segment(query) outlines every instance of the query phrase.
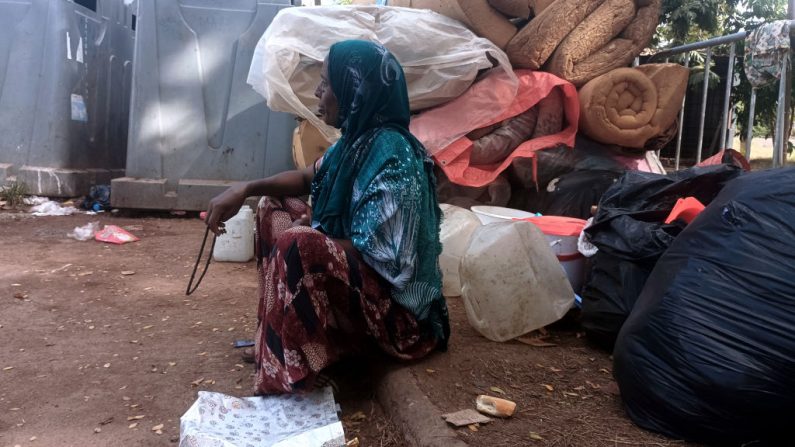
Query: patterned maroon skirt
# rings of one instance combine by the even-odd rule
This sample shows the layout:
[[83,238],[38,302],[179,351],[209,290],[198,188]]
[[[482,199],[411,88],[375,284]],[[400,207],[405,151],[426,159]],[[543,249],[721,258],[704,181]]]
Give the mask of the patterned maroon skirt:
[[256,247],[260,285],[255,354],[256,376],[255,388],[259,394],[268,394],[311,390],[318,372],[343,357],[360,352],[374,344],[389,355],[402,360],[413,360],[424,356],[434,350],[437,341],[421,337],[419,325],[413,315],[391,300],[390,285],[364,262],[358,253],[351,253],[325,235],[308,227],[292,227],[292,222],[308,211],[307,204],[295,198],[277,199],[264,197],[261,201],[257,212]]

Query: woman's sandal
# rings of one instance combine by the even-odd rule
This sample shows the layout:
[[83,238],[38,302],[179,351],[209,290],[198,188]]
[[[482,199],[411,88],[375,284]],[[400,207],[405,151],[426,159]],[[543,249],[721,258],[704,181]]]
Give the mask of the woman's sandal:
[[339,392],[339,387],[335,381],[327,373],[321,372],[316,375],[313,387],[317,390],[330,386],[335,394]]

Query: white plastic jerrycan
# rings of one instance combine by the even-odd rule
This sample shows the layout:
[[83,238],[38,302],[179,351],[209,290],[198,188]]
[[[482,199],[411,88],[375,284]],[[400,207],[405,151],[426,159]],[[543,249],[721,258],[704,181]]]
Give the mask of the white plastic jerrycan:
[[532,223],[524,221],[487,224],[475,229],[469,248],[461,263],[460,273],[462,286],[462,296],[468,320],[475,329],[488,339],[495,341],[506,341],[550,324],[562,318],[574,303],[574,291],[543,233]]
[[440,239],[443,246],[443,250],[439,258],[439,262],[443,277],[443,294],[447,297],[454,297],[461,296],[461,285],[459,273],[460,262],[468,249],[473,232],[482,224],[474,213],[466,209],[446,204],[440,204],[444,216],[441,224]]
[[254,217],[252,209],[247,205],[243,205],[237,214],[225,222],[226,233],[219,236],[217,238],[213,252],[213,259],[216,261],[227,262],[247,262],[253,258],[254,254]]

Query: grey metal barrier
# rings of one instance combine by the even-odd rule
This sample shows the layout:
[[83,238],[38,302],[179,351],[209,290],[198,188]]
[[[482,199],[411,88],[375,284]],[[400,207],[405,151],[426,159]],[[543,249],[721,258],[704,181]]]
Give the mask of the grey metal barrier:
[[[747,37],[748,31],[740,32],[671,48],[660,51],[651,56],[647,62],[669,61],[671,57],[686,54],[684,66],[689,69],[693,52],[704,51],[704,72],[698,138],[696,150],[696,163],[702,161],[702,156],[706,111],[709,89],[710,65],[715,47],[729,46],[729,57],[726,75],[726,85],[720,125],[719,148],[728,148],[732,147],[733,131],[729,132],[730,111],[734,108],[731,102],[731,92],[734,76],[734,65],[736,58],[736,44]],[[779,85],[773,154],[773,167],[779,167],[785,164],[788,139],[783,133],[786,128],[787,100],[790,96],[791,84],[786,81],[793,49],[790,49],[790,56],[783,59],[781,69],[781,77]],[[756,89],[754,88],[749,99],[749,117],[746,142],[746,157],[750,159],[756,103]],[[675,170],[680,168],[685,107],[688,98],[686,93],[680,113],[676,141]],[[790,34],[795,30],[795,20],[789,20]],[[636,59],[634,66],[640,62]]]

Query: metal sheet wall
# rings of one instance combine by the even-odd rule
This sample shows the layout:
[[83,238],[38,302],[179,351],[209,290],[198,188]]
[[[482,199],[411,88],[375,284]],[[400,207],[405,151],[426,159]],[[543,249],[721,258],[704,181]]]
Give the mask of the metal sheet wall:
[[221,6],[213,0],[152,0],[140,3],[133,80],[133,88],[126,176],[113,181],[112,204],[117,207],[137,208],[198,210],[206,206],[207,201],[233,181],[259,178],[291,168],[291,135],[296,123],[289,114],[270,112],[263,100],[245,81],[256,44],[278,11],[291,5],[289,0],[228,0]]

